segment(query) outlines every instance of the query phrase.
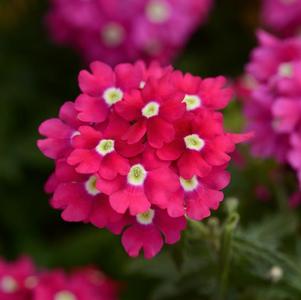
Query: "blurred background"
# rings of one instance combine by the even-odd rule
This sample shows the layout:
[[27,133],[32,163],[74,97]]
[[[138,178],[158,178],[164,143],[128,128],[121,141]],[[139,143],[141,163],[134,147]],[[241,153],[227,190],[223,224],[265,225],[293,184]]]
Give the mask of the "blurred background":
[[[0,0],[0,255],[13,260],[21,254],[29,254],[40,266],[69,268],[94,263],[112,277],[124,283],[122,299],[209,299],[214,287],[216,265],[206,242],[200,242],[183,256],[180,249],[185,240],[178,246],[168,247],[153,261],[133,260],[124,253],[118,237],[84,224],[69,224],[60,219],[60,213],[50,208],[43,186],[53,167],[52,161],[45,158],[36,147],[39,125],[43,120],[57,115],[59,107],[67,100],[73,100],[78,94],[77,75],[80,70],[87,67],[73,50],[53,45],[44,25],[44,17],[48,8],[47,0]],[[236,163],[232,167],[232,184],[226,191],[227,197],[236,197],[239,201],[239,212],[241,216],[241,230],[265,241],[272,241],[289,255],[301,249],[300,239],[295,237],[298,231],[297,212],[289,212],[284,200],[293,191],[295,184],[294,174],[277,166],[274,162],[250,159],[247,147],[234,155]],[[255,30],[259,24],[259,2],[254,0],[216,0],[207,22],[192,37],[175,62],[175,67],[194,74],[204,76],[226,75],[233,80],[242,73],[251,49],[256,45]],[[233,286],[233,299],[271,299],[266,296],[258,296],[259,290],[266,291],[272,283],[264,277],[271,265],[262,265],[259,259],[253,264],[248,260],[239,262],[231,275]],[[225,112],[226,127],[237,132],[243,128],[239,101],[234,101]],[[209,226],[218,226],[217,218]],[[223,217],[224,212],[222,208],[217,216]],[[301,299],[292,297],[278,299]],[[184,265],[179,272],[179,265]],[[238,268],[244,264],[245,268]]]

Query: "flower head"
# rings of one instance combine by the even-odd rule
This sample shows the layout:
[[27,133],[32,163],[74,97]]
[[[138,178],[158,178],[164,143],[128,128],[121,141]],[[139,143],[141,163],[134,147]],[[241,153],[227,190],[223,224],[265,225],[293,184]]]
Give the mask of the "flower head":
[[[72,46],[89,62],[100,58],[112,66],[125,61],[133,62],[138,59],[150,60],[155,59],[167,64],[177,54],[200,24],[205,22],[214,0],[157,0],[135,1],[126,2],[122,0],[98,1],[66,0],[52,0],[50,10],[46,19],[48,28],[53,40],[60,44]],[[119,99],[120,93],[114,90],[115,98]]]
[[[82,94],[76,99],[74,107],[76,123],[68,133],[67,150],[52,158],[56,160],[56,168],[46,184],[46,191],[53,195],[50,202],[53,208],[62,210],[62,218],[67,221],[91,223],[100,228],[105,228],[122,235],[122,244],[130,256],[137,256],[142,248],[147,258],[151,258],[159,252],[164,243],[171,244],[177,242],[185,225],[185,217],[201,220],[209,216],[212,210],[216,210],[223,198],[222,190],[229,182],[229,175],[225,170],[229,163],[236,144],[248,139],[249,135],[231,134],[224,131],[223,116],[219,110],[226,106],[232,95],[231,89],[225,86],[226,80],[222,77],[204,79],[177,71],[171,67],[161,68],[159,64],[153,63],[148,67],[143,63],[117,65],[114,69],[100,62],[93,62],[91,66],[91,72],[81,71],[79,79]],[[163,13],[156,0],[151,7],[153,18],[163,17]],[[57,123],[49,122],[48,131],[56,130]],[[63,289],[58,296],[68,298],[72,297]],[[49,144],[48,154],[56,144]]]
[[32,290],[35,286],[37,281],[36,276],[37,272],[33,264],[29,258],[24,257],[14,262],[6,262],[1,259],[0,262],[0,298],[4,300],[16,300],[31,299]]
[[296,34],[300,31],[301,23],[301,0],[263,0],[262,17],[262,21],[268,28],[277,33],[283,36],[288,36]]
[[250,62],[246,67],[246,76],[251,77],[256,84],[251,85],[241,94],[244,99],[244,109],[247,120],[248,128],[255,132],[255,137],[252,142],[252,152],[256,155],[262,157],[274,157],[278,162],[290,164],[297,172],[299,179],[301,174],[300,151],[301,99],[301,43],[299,38],[291,38],[280,40],[269,34],[264,32],[258,32],[259,46],[252,53]]

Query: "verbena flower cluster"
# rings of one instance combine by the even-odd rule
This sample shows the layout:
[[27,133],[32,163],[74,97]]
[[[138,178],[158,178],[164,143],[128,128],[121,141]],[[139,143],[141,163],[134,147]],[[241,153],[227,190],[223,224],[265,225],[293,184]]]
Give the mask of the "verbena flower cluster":
[[301,0],[263,0],[262,15],[262,21],[268,28],[274,32],[283,36],[291,36],[300,33],[301,29]]
[[141,62],[134,64],[120,64],[113,69],[102,62],[91,63],[91,72],[81,71],[79,75],[79,85],[82,92],[75,101],[65,103],[62,107],[58,118],[48,120],[41,124],[39,131],[46,138],[38,141],[39,148],[47,156],[56,161],[56,168],[46,185],[47,193],[54,193],[50,203],[54,208],[63,210],[62,217],[65,221],[89,222],[100,228],[106,228],[116,234],[122,234],[122,244],[130,256],[137,256],[142,248],[146,258],[151,258],[159,252],[164,243],[174,245],[180,238],[180,234],[186,224],[185,216],[198,221],[209,216],[211,209],[217,209],[223,198],[222,189],[229,184],[230,176],[225,170],[231,159],[229,154],[234,151],[236,144],[249,136],[225,133],[223,125],[223,115],[217,111],[227,106],[233,91],[225,86],[226,80],[222,77],[204,79],[176,71],[170,67],[162,68],[154,62],[148,68]]
[[14,262],[7,262],[0,259],[0,299],[3,300],[117,300],[119,287],[117,283],[106,277],[102,272],[95,268],[91,267],[75,270],[69,274],[61,270],[45,271],[38,271],[30,259],[24,257]]
[[58,43],[71,46],[81,53],[88,62],[100,59],[112,65],[123,62],[133,62],[138,59],[150,60],[155,59],[167,63],[181,50],[189,38],[199,25],[205,22],[213,0],[105,0],[52,0],[50,10],[46,20],[52,37]]
[[259,46],[252,52],[251,61],[246,67],[246,75],[239,92],[243,96],[244,100],[245,114],[247,118],[249,128],[256,132],[252,148],[254,154],[263,157],[273,157],[282,163],[288,163],[295,169],[298,174],[301,187],[301,95],[301,39],[297,38],[279,39],[261,30],[258,34]]

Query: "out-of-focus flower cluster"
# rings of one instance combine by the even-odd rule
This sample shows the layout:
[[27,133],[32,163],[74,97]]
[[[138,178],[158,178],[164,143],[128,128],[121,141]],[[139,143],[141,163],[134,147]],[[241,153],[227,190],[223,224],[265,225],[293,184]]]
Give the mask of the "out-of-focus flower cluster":
[[246,67],[246,74],[240,82],[239,93],[244,100],[245,115],[246,115],[249,128],[256,133],[253,142],[252,150],[255,155],[262,157],[273,157],[281,163],[289,163],[297,172],[301,187],[301,41],[300,37],[284,39],[279,39],[265,32],[258,32],[259,46],[252,52],[251,61]]
[[268,27],[271,31],[278,34],[282,36],[292,36],[301,33],[301,0],[262,0],[263,4],[262,9],[262,23]]
[[21,258],[15,262],[7,262],[0,259],[0,299],[3,300],[118,300],[118,284],[105,276],[104,274],[94,267],[89,267],[76,270],[67,274],[61,270],[45,271],[47,270],[39,271],[29,258]]
[[222,77],[204,79],[176,71],[172,67],[162,68],[155,62],[148,67],[143,63],[117,65],[114,69],[100,62],[95,62],[91,64],[91,72],[81,71],[79,75],[79,85],[82,92],[74,102],[65,102],[60,111],[59,118],[48,120],[41,124],[39,132],[47,138],[37,142],[42,153],[56,161],[56,169],[46,185],[47,193],[54,193],[50,203],[54,208],[63,210],[62,218],[67,221],[76,221],[89,222],[100,228],[106,228],[116,234],[122,234],[122,244],[130,256],[137,256],[142,248],[146,258],[151,258],[159,252],[164,243],[175,244],[180,238],[180,234],[186,224],[185,216],[198,221],[209,216],[212,209],[217,209],[223,198],[222,189],[229,184],[230,176],[225,170],[231,159],[229,154],[234,151],[236,144],[249,136],[225,133],[223,125],[223,115],[217,111],[226,107],[231,98],[232,89],[225,87],[226,80]]
[[81,53],[88,62],[95,60],[101,60],[112,65],[123,62],[133,62],[138,59],[150,60],[155,59],[167,64],[181,50],[197,27],[205,21],[212,4],[212,0],[86,0],[52,0],[50,11],[47,17],[48,28],[54,40],[59,43],[71,46]]

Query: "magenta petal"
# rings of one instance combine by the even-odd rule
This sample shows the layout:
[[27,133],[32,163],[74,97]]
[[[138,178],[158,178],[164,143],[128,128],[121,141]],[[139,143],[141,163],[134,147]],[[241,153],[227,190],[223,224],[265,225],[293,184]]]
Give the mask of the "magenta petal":
[[155,223],[165,236],[165,242],[168,244],[173,244],[179,241],[181,237],[181,231],[185,230],[186,225],[186,221],[185,217],[172,218],[163,210],[156,210],[156,214],[154,223]]
[[103,228],[107,226],[108,224],[116,222],[121,218],[121,215],[117,214],[111,207],[108,200],[105,197],[99,196],[94,200],[94,203],[93,208],[90,214],[90,221],[91,223],[99,228]]
[[158,149],[162,147],[165,143],[169,143],[173,140],[175,133],[175,131],[173,125],[164,120],[160,118],[156,118],[156,119],[149,122],[148,123],[148,129],[147,133],[149,144],[153,147]]
[[182,153],[183,149],[183,142],[179,141],[181,140],[176,140],[168,144],[166,144],[161,148],[157,150],[157,154],[160,159],[170,161],[178,159]]
[[85,174],[90,174],[95,173],[99,170],[100,164],[102,158],[94,151],[92,151],[84,149],[75,149],[70,155],[67,160],[68,164],[73,165],[71,166],[76,166],[76,170],[78,173]]
[[131,126],[128,131],[127,131],[123,137],[124,140],[128,140],[126,141],[130,144],[135,144],[139,142],[142,139],[146,132],[146,126],[145,122],[141,121],[138,121],[138,122]]
[[147,226],[143,227],[138,225],[133,225],[125,230],[122,236],[122,244],[127,253],[132,257],[137,257],[141,249],[143,249],[145,258],[150,259],[160,252],[163,246],[163,240],[161,235],[158,229],[153,226]]
[[101,96],[102,88],[97,78],[93,75],[88,72],[89,71],[84,70],[80,72],[78,78],[80,88],[82,92],[91,96],[97,97]]
[[131,215],[137,215],[138,213],[142,213],[146,211],[150,208],[150,204],[146,196],[145,195],[143,188],[139,187],[140,188],[136,187],[127,186],[126,188],[111,195],[110,197],[110,201],[112,208],[116,210],[116,212],[121,213],[125,213],[125,211],[129,208]]
[[53,159],[57,159],[62,157],[69,151],[70,147],[70,143],[67,142],[67,141],[49,138],[42,140],[38,140],[37,145],[40,150],[43,154],[49,158]]
[[69,101],[64,103],[59,112],[59,116],[61,120],[62,120],[67,124],[68,124],[74,128],[76,128],[81,125],[81,122],[77,119],[77,115],[78,113],[75,108],[75,104],[73,102]]
[[96,185],[99,190],[104,193],[108,195],[110,195],[116,192],[121,189],[121,188],[125,183],[125,181],[123,177],[122,176],[118,176],[112,180],[106,180],[100,177],[98,177]]
[[101,122],[105,121],[109,111],[109,107],[107,105],[102,99],[98,98],[94,98],[89,96],[85,94],[81,94],[76,100],[75,103],[75,107],[79,112],[78,117],[81,121],[86,122]]
[[39,128],[39,133],[44,136],[57,139],[66,139],[70,138],[73,131],[69,126],[65,124],[59,119],[49,119],[42,123]]

